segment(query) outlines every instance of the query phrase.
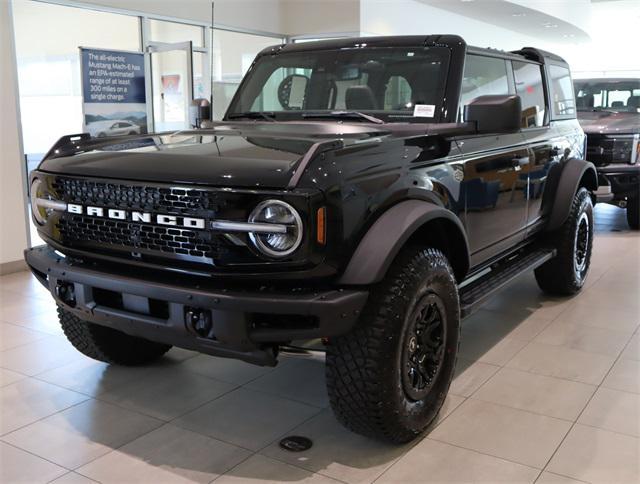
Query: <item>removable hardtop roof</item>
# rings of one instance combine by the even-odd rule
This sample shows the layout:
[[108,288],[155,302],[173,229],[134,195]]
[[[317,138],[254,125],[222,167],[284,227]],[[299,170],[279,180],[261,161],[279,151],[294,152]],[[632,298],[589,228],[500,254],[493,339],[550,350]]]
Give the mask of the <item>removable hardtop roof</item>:
[[514,60],[527,60],[537,62],[541,64],[567,65],[566,61],[557,55],[543,50],[530,47],[525,47],[519,50],[509,52],[491,48],[484,48],[473,46],[469,46],[463,38],[457,35],[447,34],[434,34],[428,35],[379,36],[375,37],[356,37],[274,45],[262,50],[258,55],[274,54],[284,52],[308,52],[325,50],[370,47],[403,47],[437,46],[448,47],[452,49],[462,49],[469,53],[502,57]]

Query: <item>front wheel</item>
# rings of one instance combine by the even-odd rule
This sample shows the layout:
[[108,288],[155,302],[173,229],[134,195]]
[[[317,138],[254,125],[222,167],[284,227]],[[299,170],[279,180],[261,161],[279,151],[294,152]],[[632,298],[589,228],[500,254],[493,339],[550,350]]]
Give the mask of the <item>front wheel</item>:
[[590,264],[593,240],[593,207],[590,195],[586,188],[581,187],[574,197],[569,215],[561,228],[550,236],[552,244],[557,250],[556,256],[535,270],[535,277],[540,288],[549,294],[563,296],[572,295],[580,291],[586,280]]
[[59,320],[65,336],[76,349],[85,355],[96,360],[112,364],[131,366],[147,364],[163,356],[172,346],[158,343],[129,335],[108,327],[97,325],[81,319],[60,307],[58,307]]
[[395,260],[384,281],[372,290],[366,307],[358,324],[350,333],[329,340],[326,366],[327,386],[331,405],[338,420],[349,429],[364,435],[396,443],[408,442],[423,432],[436,417],[443,404],[454,373],[460,335],[460,317],[458,293],[453,271],[446,258],[440,251],[429,248],[408,248]]
[[631,197],[627,200],[626,215],[629,227],[634,230],[640,230],[640,197],[635,197]]

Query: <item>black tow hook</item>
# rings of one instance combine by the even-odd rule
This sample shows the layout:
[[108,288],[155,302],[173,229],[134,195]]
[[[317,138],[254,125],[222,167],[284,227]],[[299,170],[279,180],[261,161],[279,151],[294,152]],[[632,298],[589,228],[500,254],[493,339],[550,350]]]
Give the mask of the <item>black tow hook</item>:
[[57,298],[70,307],[76,307],[76,302],[75,287],[73,283],[63,282],[58,282],[55,289],[55,294]]
[[196,308],[191,308],[187,307],[185,310],[185,321],[189,328],[199,336],[205,338],[211,338],[212,324],[211,315],[210,311]]

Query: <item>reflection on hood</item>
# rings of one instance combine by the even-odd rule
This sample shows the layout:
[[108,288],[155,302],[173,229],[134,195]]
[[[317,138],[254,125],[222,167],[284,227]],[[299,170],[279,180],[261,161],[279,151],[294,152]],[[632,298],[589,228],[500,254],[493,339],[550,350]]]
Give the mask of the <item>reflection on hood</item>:
[[620,134],[633,134],[640,133],[640,113],[601,111],[578,111],[578,117],[579,121],[586,134],[607,134],[611,135]]

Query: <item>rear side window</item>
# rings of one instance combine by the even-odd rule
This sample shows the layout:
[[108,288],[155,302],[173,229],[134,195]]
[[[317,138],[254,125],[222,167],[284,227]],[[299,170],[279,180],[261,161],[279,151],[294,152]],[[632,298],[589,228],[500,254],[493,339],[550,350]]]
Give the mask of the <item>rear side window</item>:
[[544,126],[546,109],[541,66],[537,64],[517,61],[513,61],[513,66],[516,89],[516,94],[520,96],[522,105],[522,111],[521,124],[522,128],[528,128]]
[[464,106],[477,97],[484,95],[506,95],[511,93],[509,83],[507,67],[507,63],[504,59],[474,55],[468,55],[465,62],[461,91],[459,110],[459,119],[462,120],[462,115]]
[[549,84],[551,108],[551,113],[552,119],[572,118],[575,117],[576,109],[572,82],[569,69],[563,66],[549,65],[548,70],[550,80]]

